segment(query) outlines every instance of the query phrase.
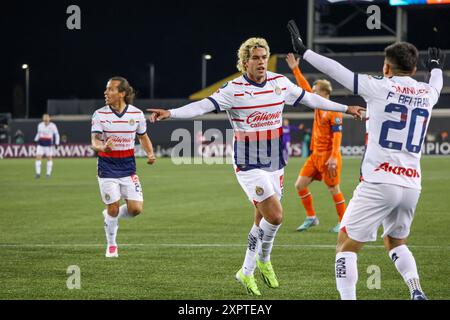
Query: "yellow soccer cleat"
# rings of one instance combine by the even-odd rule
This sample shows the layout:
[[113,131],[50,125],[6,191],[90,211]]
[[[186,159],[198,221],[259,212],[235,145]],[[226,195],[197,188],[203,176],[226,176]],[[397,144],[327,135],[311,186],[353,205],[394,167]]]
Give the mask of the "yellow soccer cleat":
[[265,283],[271,288],[275,288],[279,287],[279,283],[276,276],[271,263],[270,261],[264,262],[266,263],[259,261],[261,260],[257,259],[257,266],[261,273],[261,275]]
[[236,280],[242,284],[246,289],[249,295],[260,296],[261,294],[257,286],[256,281],[253,274],[249,276],[245,276],[241,268],[236,274],[235,276]]

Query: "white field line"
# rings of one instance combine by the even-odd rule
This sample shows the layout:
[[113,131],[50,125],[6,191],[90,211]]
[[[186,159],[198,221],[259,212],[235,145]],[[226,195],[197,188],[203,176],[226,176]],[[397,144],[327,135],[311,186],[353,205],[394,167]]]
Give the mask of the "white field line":
[[[182,243],[170,243],[154,244],[132,243],[127,244],[120,244],[121,247],[157,247],[190,248],[218,248],[246,247],[246,244],[228,244],[202,243],[198,244]],[[41,248],[39,247],[48,248],[76,248],[91,247],[96,248],[105,246],[105,244],[76,244],[72,243],[64,244],[38,244],[40,243],[28,244],[24,243],[10,244],[0,243],[0,248]],[[274,247],[287,248],[300,248],[323,249],[335,249],[336,245],[320,244],[275,244]],[[428,245],[407,245],[411,248],[424,249],[435,249],[450,250],[450,246]],[[382,245],[365,245],[364,248],[374,249],[385,248]]]

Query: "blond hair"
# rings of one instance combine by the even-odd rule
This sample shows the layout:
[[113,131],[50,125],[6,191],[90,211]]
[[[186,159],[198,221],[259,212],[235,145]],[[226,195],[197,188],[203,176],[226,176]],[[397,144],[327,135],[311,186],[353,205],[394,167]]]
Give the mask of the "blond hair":
[[254,37],[248,39],[244,42],[241,45],[237,52],[238,60],[237,64],[237,68],[241,73],[245,73],[246,71],[244,64],[246,62],[250,59],[251,51],[252,49],[259,48],[264,48],[266,51],[268,59],[270,56],[270,49],[267,42],[264,38],[260,38]]
[[327,92],[328,95],[331,95],[332,91],[332,87],[331,82],[325,79],[317,79],[313,84],[314,86],[318,86],[319,90],[321,90]]

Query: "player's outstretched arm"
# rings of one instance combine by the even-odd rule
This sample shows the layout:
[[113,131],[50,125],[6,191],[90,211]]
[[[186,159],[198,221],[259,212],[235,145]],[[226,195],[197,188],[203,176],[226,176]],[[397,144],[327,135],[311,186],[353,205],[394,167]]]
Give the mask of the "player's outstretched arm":
[[365,108],[358,106],[349,106],[337,103],[330,100],[324,98],[316,94],[307,92],[305,91],[301,102],[310,108],[319,109],[330,111],[334,111],[346,113],[352,115],[356,119],[362,119]]
[[294,50],[298,53],[307,61],[317,69],[322,72],[334,79],[348,89],[354,92],[354,73],[337,62],[331,59],[318,54],[307,48],[303,42],[298,29],[294,21],[290,20],[287,26],[291,36],[291,39]]
[[179,108],[167,110],[161,109],[147,109],[145,110],[153,113],[149,117],[150,122],[160,121],[165,119],[174,118],[186,119],[187,118],[192,118],[211,112],[215,110],[215,106],[209,99],[205,98],[205,99],[188,104]]

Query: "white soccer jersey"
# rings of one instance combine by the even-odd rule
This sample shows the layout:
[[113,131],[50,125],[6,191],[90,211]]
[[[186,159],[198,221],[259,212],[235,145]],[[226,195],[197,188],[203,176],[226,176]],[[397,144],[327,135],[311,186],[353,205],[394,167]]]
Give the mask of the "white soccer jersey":
[[46,126],[45,122],[41,122],[38,124],[38,128],[37,133],[34,140],[36,142],[41,146],[45,146],[46,147],[54,145],[54,144],[59,145],[59,141],[60,139],[57,127],[53,122],[49,122]]
[[[258,168],[265,168],[273,172],[285,166],[282,151],[282,114],[285,103],[295,105],[302,99],[305,93],[303,89],[295,85],[283,75],[267,72],[267,80],[260,84],[254,83],[245,74],[227,83],[208,98],[214,105],[217,111],[226,111],[235,134],[234,153],[235,163],[239,170],[248,170]],[[252,145],[256,149],[252,151]]]
[[127,105],[123,112],[119,114],[107,105],[95,111],[92,118],[92,125],[91,132],[96,133],[102,133],[104,142],[112,137],[114,145],[113,150],[107,153],[103,152],[98,152],[98,176],[101,178],[119,178],[134,175],[136,171],[136,167],[134,153],[135,138],[136,134],[141,135],[146,134],[146,121],[143,112],[139,109],[131,105]]
[[362,164],[362,178],[366,181],[374,183],[388,183],[417,189],[421,189],[421,171],[420,164],[421,150],[431,115],[432,108],[438,101],[439,93],[436,89],[427,83],[419,82],[410,77],[405,76],[401,77],[396,76],[389,78],[355,74],[354,87],[355,94],[359,94],[366,100],[370,115],[367,126],[368,136],[368,142]]

